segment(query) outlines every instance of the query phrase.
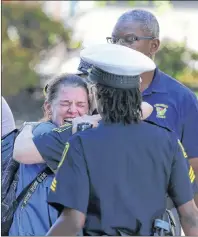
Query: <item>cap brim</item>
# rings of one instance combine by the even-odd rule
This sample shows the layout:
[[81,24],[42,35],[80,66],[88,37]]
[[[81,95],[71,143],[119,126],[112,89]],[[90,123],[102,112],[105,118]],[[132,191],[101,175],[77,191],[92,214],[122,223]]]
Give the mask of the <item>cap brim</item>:
[[142,120],[144,120],[150,116],[152,114],[153,110],[153,106],[146,102],[142,102],[141,106],[142,110],[142,114],[143,114]]

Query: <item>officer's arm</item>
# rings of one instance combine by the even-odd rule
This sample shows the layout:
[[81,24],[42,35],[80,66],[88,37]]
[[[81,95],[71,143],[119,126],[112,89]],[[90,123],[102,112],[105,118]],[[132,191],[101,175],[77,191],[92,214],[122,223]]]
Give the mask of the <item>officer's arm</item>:
[[180,216],[181,222],[185,235],[191,236],[196,235],[198,235],[198,210],[193,199],[194,194],[193,193],[192,186],[192,182],[193,182],[195,178],[192,167],[189,172],[187,167],[186,165],[186,161],[182,150],[179,144],[176,140],[177,139],[173,139],[171,143],[173,144],[174,150],[174,156],[173,160],[171,173],[169,183],[168,193],[169,195],[172,199],[175,205],[178,210]]
[[65,124],[59,128],[53,129],[57,131],[46,132],[40,135],[33,136],[32,131],[32,125],[26,125],[22,131],[17,137],[15,141],[14,150],[13,155],[14,159],[20,163],[27,164],[34,164],[47,162],[52,160],[55,162],[53,166],[59,163],[65,144],[63,144],[61,140],[59,135],[64,131],[64,141],[67,141],[72,134],[71,129],[74,134],[76,131],[77,124],[81,122],[88,122],[96,126],[101,118],[99,115],[89,116],[86,115],[81,117],[75,118],[73,121],[73,129],[71,128],[72,124]]
[[192,200],[178,207],[178,211],[179,213],[182,226],[183,229],[186,236],[198,236],[198,210],[193,200]]
[[[25,127],[25,133],[19,134],[19,138],[18,136],[14,146],[18,148],[14,150],[14,159],[21,163],[26,164],[44,163],[45,162],[52,170],[56,170],[59,162],[60,162],[61,158],[65,145],[65,141],[62,139],[60,131],[62,131],[61,129],[57,128],[57,130],[44,133],[33,137],[31,130],[32,129],[29,126]],[[70,128],[69,132],[64,133],[64,137],[67,141],[71,134],[71,125]]]
[[186,151],[189,158],[190,163],[195,171],[197,182],[198,184],[198,101],[195,95],[193,93],[188,95],[188,98],[185,98],[186,108],[185,114],[181,115],[185,117],[184,121],[183,128],[182,134],[183,133],[182,139],[182,143],[184,146]]
[[64,208],[64,209],[60,216],[52,227],[47,234],[47,236],[74,236],[83,228],[85,221],[85,215],[79,211],[67,208]]
[[61,162],[60,162],[58,171],[51,185],[50,192],[48,198],[48,203],[54,207],[60,212],[64,211],[49,231],[47,235],[52,235],[56,236],[61,235],[67,236],[68,235],[76,235],[79,230],[83,227],[89,201],[89,189],[90,185],[87,166],[87,163],[84,156],[84,152],[80,142],[79,138],[74,135],[66,146],[65,150],[64,150]]

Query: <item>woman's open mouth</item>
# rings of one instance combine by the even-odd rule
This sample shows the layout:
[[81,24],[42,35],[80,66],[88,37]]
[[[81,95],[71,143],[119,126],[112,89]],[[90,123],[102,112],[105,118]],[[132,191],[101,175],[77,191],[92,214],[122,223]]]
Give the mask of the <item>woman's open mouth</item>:
[[76,117],[72,117],[64,119],[64,123],[69,122],[70,122]]

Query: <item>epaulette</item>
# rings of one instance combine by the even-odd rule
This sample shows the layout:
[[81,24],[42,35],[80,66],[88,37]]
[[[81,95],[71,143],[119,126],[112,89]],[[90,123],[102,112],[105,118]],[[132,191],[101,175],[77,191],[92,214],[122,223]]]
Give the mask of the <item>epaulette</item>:
[[174,131],[169,128],[164,126],[162,126],[152,121],[148,120],[145,120],[143,121],[151,124],[162,128],[165,129],[170,132],[172,132]]
[[64,124],[57,128],[55,128],[51,131],[55,131],[60,133],[71,128],[72,128],[72,124],[67,122],[67,123]]

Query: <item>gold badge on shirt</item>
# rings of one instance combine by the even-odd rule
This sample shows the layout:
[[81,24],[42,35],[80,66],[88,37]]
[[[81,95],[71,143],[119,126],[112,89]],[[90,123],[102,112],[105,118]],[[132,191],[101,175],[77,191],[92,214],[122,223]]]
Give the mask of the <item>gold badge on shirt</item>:
[[156,113],[157,113],[156,117],[159,118],[166,118],[166,114],[168,107],[168,105],[162,104],[155,104],[154,106],[156,109]]

